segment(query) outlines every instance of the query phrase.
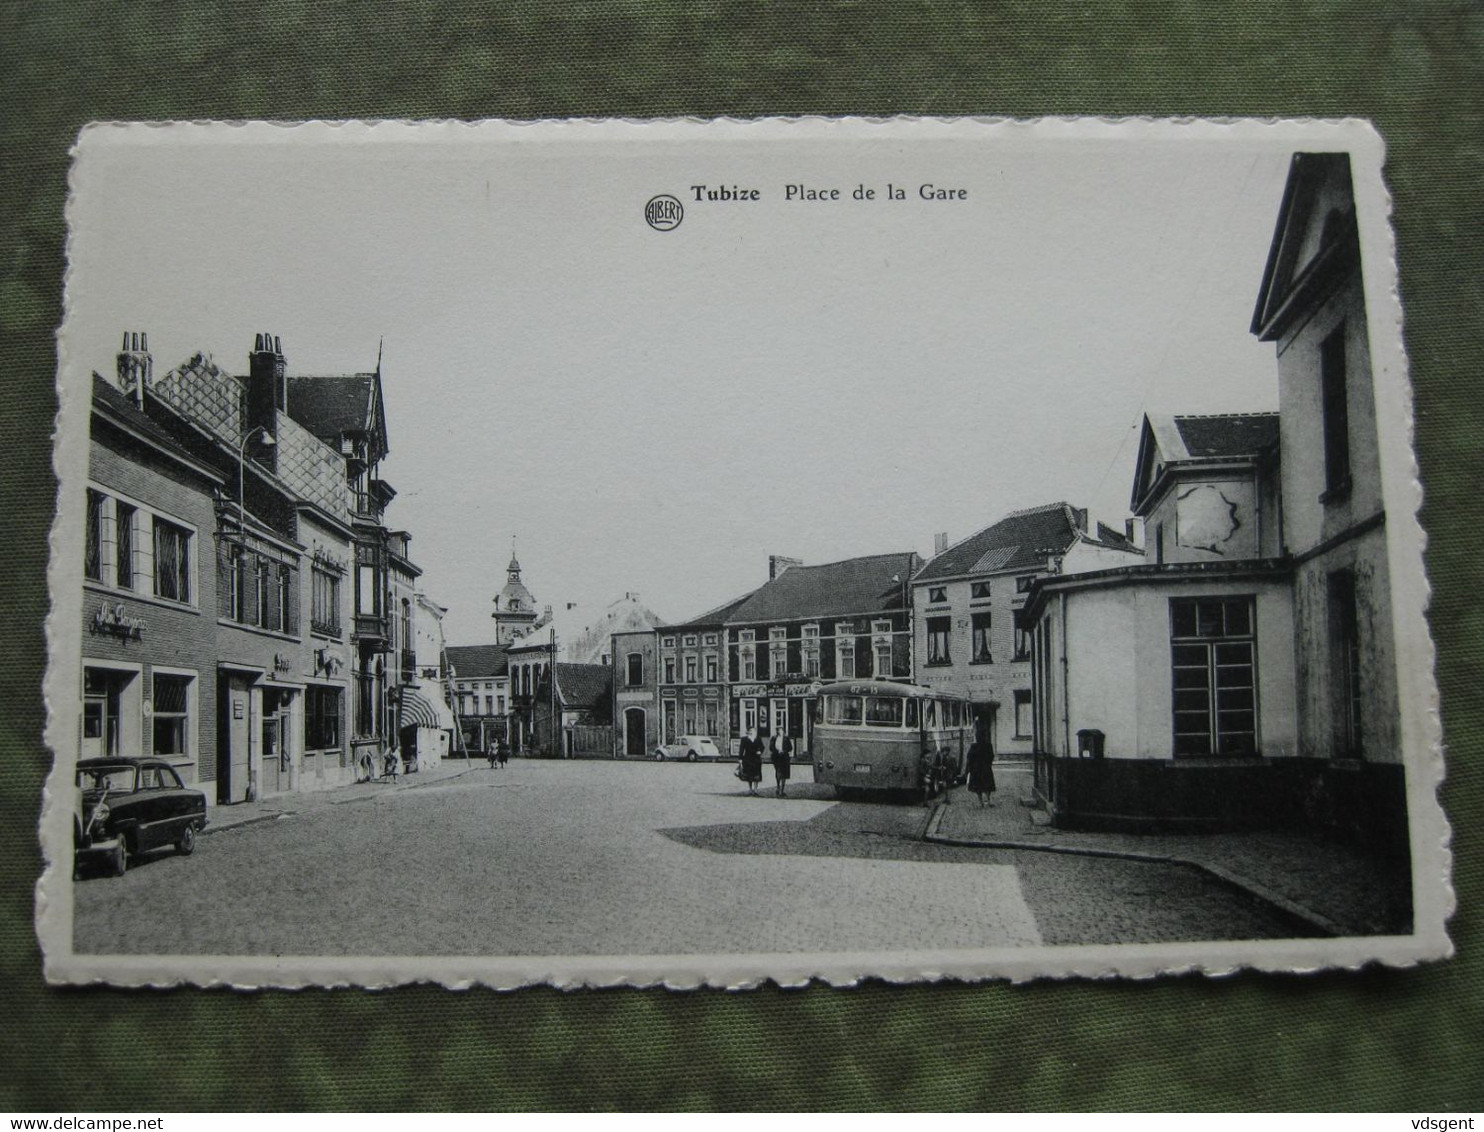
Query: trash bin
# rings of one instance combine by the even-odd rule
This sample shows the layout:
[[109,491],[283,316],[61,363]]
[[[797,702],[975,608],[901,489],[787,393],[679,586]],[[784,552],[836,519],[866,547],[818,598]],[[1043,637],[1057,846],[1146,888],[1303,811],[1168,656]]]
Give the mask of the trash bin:
[[1104,733],[1098,729],[1079,729],[1077,732],[1079,757],[1099,759],[1103,758],[1104,752]]

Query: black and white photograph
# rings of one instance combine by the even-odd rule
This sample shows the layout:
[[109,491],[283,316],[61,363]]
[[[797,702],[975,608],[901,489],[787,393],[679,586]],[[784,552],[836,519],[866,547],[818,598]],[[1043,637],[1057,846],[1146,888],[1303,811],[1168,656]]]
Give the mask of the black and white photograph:
[[73,150],[46,685],[53,767],[45,798],[37,925],[51,982],[130,985],[712,986],[1310,970],[1445,958],[1453,903],[1412,423],[1382,141],[1365,122],[806,120],[90,125]]

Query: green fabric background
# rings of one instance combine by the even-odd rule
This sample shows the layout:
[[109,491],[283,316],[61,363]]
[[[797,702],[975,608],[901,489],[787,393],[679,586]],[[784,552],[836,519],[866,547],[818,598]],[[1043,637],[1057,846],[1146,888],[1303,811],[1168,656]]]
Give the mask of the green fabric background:
[[[1484,1106],[1481,937],[1481,670],[1484,660],[1480,543],[1481,201],[1484,9],[1473,3],[1042,3],[605,3],[420,5],[399,12],[344,3],[5,3],[0,30],[0,533],[5,551],[0,606],[6,652],[0,682],[0,1109],[81,1110],[372,1108],[816,1108],[1479,1109]],[[1442,795],[1455,824],[1458,959],[1419,970],[1121,983],[831,988],[723,993],[396,990],[279,993],[59,991],[44,988],[32,925],[38,795],[50,757],[40,743],[46,544],[54,491],[49,445],[64,246],[66,152],[81,124],[96,119],[894,114],[1365,116],[1387,137],[1417,423],[1450,779]]]

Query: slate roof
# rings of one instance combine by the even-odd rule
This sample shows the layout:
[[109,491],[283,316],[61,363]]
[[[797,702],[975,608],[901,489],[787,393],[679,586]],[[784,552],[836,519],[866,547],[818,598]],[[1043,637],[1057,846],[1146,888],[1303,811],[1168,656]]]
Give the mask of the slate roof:
[[372,433],[375,429],[375,398],[377,377],[374,372],[334,376],[290,376],[287,380],[287,414],[328,444],[337,447],[342,434],[350,432]]
[[180,438],[173,434],[150,416],[140,411],[134,400],[116,386],[95,372],[92,376],[93,383],[92,390],[95,407],[102,407],[109,410],[131,428],[172,453],[197,460],[201,459],[187,449]]
[[680,628],[688,626],[713,625],[723,625],[729,616],[757,591],[750,591],[685,621],[666,623],[659,627],[668,628]]
[[606,665],[560,663],[556,665],[559,699],[566,710],[581,710],[606,717],[609,713],[613,668]]
[[489,645],[455,646],[451,645],[446,647],[447,658],[459,679],[482,678],[503,676],[507,673],[506,645]]
[[1064,501],[1015,512],[949,548],[935,557],[915,576],[914,582],[996,571],[1044,566],[1046,555],[1063,553],[1076,541],[1077,530],[1072,507]]
[[1276,446],[1279,438],[1279,416],[1277,412],[1191,416],[1175,416],[1174,423],[1189,455],[1194,458],[1217,458],[1255,455]]
[[816,566],[794,566],[745,597],[722,621],[729,625],[863,614],[905,608],[906,587],[920,560],[915,551],[908,551],[850,559]]

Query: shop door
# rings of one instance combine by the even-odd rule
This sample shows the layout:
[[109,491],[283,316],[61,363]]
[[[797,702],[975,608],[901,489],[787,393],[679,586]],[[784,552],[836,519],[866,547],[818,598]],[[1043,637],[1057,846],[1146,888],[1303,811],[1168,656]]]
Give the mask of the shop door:
[[83,720],[80,753],[81,758],[112,757],[131,753],[140,754],[144,752],[123,752],[120,748],[121,689],[131,677],[101,669],[88,668],[84,674]]
[[243,676],[223,675],[219,685],[218,802],[225,804],[246,801],[248,794],[251,755],[250,744],[251,730],[251,681]]
[[261,796],[285,792],[289,787],[289,769],[290,749],[288,739],[288,725],[290,713],[290,697],[288,693],[272,689],[264,689],[262,693],[261,752]]
[[781,736],[788,732],[788,700],[776,697],[772,702],[772,717],[770,734]]
[[800,757],[807,753],[809,748],[807,732],[805,724],[807,703],[802,697],[788,700],[788,735],[794,740],[795,757]]
[[642,757],[646,754],[645,747],[645,711],[640,708],[629,708],[624,712],[625,726],[625,754],[629,757]]

